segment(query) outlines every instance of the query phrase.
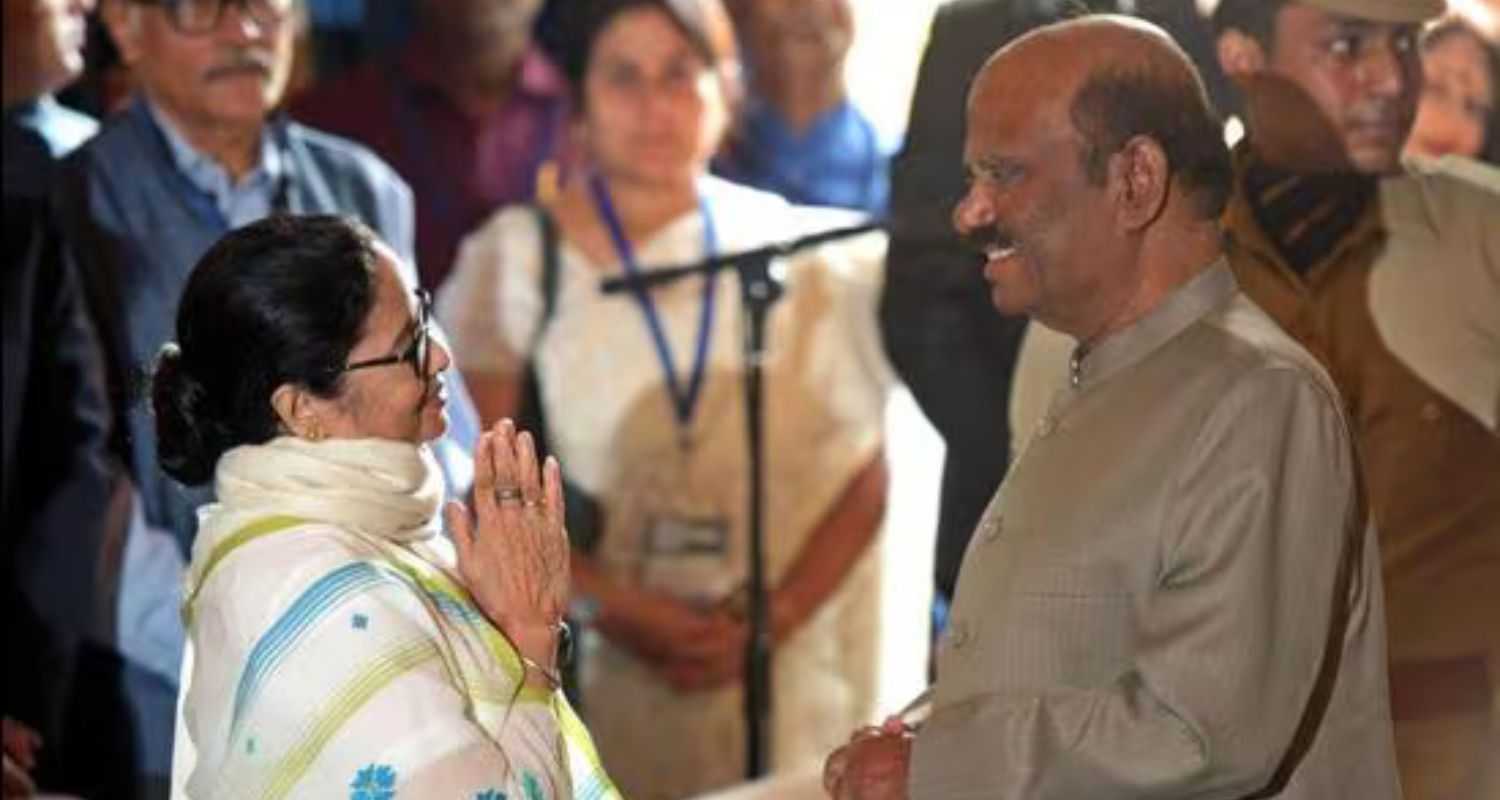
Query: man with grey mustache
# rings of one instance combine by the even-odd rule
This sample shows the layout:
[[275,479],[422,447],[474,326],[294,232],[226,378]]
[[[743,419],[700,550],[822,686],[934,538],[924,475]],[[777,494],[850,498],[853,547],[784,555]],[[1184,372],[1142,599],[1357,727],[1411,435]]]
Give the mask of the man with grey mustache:
[[[196,509],[210,498],[171,481],[158,468],[152,419],[139,395],[140,377],[169,338],[181,289],[192,266],[209,246],[230,230],[275,213],[341,213],[360,219],[399,253],[407,280],[415,284],[413,200],[409,187],[383,162],[360,145],[292,123],[277,112],[289,77],[297,18],[293,0],[104,0],[101,16],[123,59],[139,80],[139,97],[64,165],[58,202],[65,232],[79,257],[80,272],[106,348],[117,444],[138,490],[135,521],[124,545],[116,615],[120,657],[116,719],[128,719],[137,772],[137,798],[165,797],[170,772],[178,670],[184,635],[178,613],[182,564],[196,534]],[[468,462],[474,434],[473,410],[461,385],[447,385],[453,425],[436,450],[456,491],[462,491],[471,476],[447,467]]]
[[[1403,792],[1407,800],[1489,800],[1500,795],[1500,515],[1500,172],[1465,158],[1402,164],[1401,151],[1414,119],[1423,78],[1417,44],[1423,23],[1444,11],[1442,0],[1220,0],[1213,16],[1219,61],[1245,98],[1247,136],[1234,148],[1234,188],[1223,218],[1230,264],[1244,292],[1322,362],[1337,385],[1354,426],[1371,514],[1379,534],[1388,629],[1390,705]],[[1071,338],[1033,323],[1023,348],[1013,401],[1013,430],[1042,415],[1049,386],[1064,381]]]
[[918,701],[880,727],[858,732],[825,763],[825,786],[836,800],[1249,800],[1400,800],[1387,702],[1378,553],[1361,499],[1350,427],[1328,374],[1240,289],[1224,253],[1218,220],[1230,190],[1230,161],[1200,78],[1186,56],[1160,29],[1130,18],[1099,15],[1038,28],[997,50],[969,88],[963,156],[969,187],[953,214],[954,229],[981,249],[992,305],[1076,339],[1077,347],[1052,364],[1064,375],[981,519],[965,553],[925,717]]

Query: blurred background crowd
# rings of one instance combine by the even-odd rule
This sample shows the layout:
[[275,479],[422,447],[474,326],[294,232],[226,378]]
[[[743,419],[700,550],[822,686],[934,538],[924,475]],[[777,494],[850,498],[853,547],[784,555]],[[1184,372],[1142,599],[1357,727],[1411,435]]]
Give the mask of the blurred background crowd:
[[[942,631],[968,537],[1012,457],[1008,402],[1026,321],[994,314],[973,253],[951,233],[950,212],[964,190],[962,123],[967,82],[990,52],[1026,29],[1088,9],[1138,14],[1166,28],[1198,64],[1233,146],[1246,135],[1245,97],[1222,67],[1226,51],[1214,0],[734,0],[664,4],[669,24],[600,29],[607,0],[4,0],[5,379],[4,384],[5,798],[40,789],[91,798],[166,798],[184,637],[181,580],[207,490],[183,486],[161,472],[142,382],[172,330],[178,296],[193,264],[225,232],[275,213],[339,213],[362,219],[404,260],[409,280],[431,291],[454,358],[452,426],[437,450],[455,496],[472,480],[465,459],[481,426],[510,415],[541,425],[578,493],[569,528],[588,556],[575,567],[575,621],[601,634],[585,641],[572,684],[609,769],[629,797],[686,797],[731,785],[741,773],[737,640],[693,609],[733,605],[745,567],[737,555],[728,575],[637,575],[639,542],[614,535],[654,512],[633,499],[660,495],[684,515],[726,513],[734,550],[743,536],[743,498],[736,293],[725,284],[681,290],[660,301],[678,372],[703,379],[684,416],[651,416],[641,406],[679,398],[669,352],[665,374],[636,307],[597,295],[597,277],[628,261],[671,265],[869,218],[892,220],[889,230],[800,258],[789,273],[770,408],[773,490],[769,502],[778,707],[809,710],[775,725],[776,767],[803,768],[922,684],[931,639]],[[1456,0],[1415,39],[1425,77],[1405,156],[1484,172],[1500,162],[1500,0]],[[600,198],[593,176],[694,188],[685,198],[646,190]],[[673,646],[724,639],[718,658],[673,665]],[[693,460],[672,461],[671,436],[688,431],[702,443]],[[1499,698],[1493,659],[1477,692]],[[686,226],[673,222],[682,203],[705,210]]]

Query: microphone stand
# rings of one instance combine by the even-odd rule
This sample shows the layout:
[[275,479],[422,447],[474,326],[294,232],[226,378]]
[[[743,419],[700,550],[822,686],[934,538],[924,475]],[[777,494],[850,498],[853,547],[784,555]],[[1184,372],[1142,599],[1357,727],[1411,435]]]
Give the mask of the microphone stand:
[[733,268],[739,275],[743,310],[742,347],[746,371],[744,384],[750,469],[749,524],[748,640],[746,645],[744,711],[746,725],[747,779],[753,780],[766,774],[770,754],[771,654],[772,649],[764,568],[764,412],[763,393],[766,326],[771,308],[783,293],[783,287],[770,268],[772,261],[810,247],[880,229],[880,224],[868,223],[824,231],[735,254],[713,256],[695,264],[642,271],[639,275],[615,277],[602,281],[603,293],[642,292],[696,275],[705,276]]

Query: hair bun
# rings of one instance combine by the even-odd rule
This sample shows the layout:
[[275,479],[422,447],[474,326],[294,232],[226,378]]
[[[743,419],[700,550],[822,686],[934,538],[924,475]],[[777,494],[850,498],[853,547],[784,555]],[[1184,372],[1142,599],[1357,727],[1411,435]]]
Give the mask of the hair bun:
[[227,447],[227,434],[204,412],[203,405],[208,393],[205,387],[187,368],[181,348],[175,342],[162,346],[153,370],[151,395],[157,433],[158,457],[163,468],[168,474],[187,485],[196,485],[208,482],[212,478],[217,461]]

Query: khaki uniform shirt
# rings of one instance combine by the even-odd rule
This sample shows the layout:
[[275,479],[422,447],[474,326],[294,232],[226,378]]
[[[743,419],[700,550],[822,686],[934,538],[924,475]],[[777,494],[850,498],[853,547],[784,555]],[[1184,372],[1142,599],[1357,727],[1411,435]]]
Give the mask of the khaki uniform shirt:
[[1393,704],[1397,722],[1465,713],[1484,713],[1500,690],[1500,333],[1500,173],[1473,163],[1447,159],[1381,182],[1377,202],[1331,254],[1301,277],[1288,268],[1256,222],[1240,184],[1225,216],[1232,264],[1243,289],[1304,345],[1323,359],[1346,401],[1358,436],[1372,511],[1380,534],[1389,625]]
[[912,798],[1240,798],[1272,786],[1272,797],[1375,800],[1399,797],[1390,728],[1378,554],[1361,504],[1351,436],[1333,385],[1314,360],[1241,293],[1222,261],[1180,289],[1150,315],[1095,347],[1056,395],[984,516],[963,562],[950,627],[940,650],[932,713],[915,740],[910,788]]

